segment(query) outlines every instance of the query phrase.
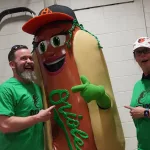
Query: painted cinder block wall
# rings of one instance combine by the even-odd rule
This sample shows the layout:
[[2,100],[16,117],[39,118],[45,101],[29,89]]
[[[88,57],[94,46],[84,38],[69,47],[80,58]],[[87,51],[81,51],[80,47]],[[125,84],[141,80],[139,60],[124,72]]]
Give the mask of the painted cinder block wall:
[[[135,40],[139,37],[144,36],[150,36],[150,0],[135,0],[131,3],[126,3],[94,8],[90,9],[82,10],[75,11],[77,17],[79,22],[84,25],[87,30],[97,35],[103,47],[103,51],[106,61],[108,68],[113,89],[119,113],[121,120],[126,141],[126,150],[136,150],[137,146],[137,142],[136,138],[135,129],[132,119],[129,114],[129,111],[124,108],[124,105],[129,105],[132,93],[132,90],[135,82],[141,78],[141,71],[135,61],[133,57],[132,45]],[[27,45],[32,50],[32,42],[33,36],[22,32],[21,28],[24,23],[29,19],[28,12],[25,17],[25,13],[16,13],[18,14],[9,15],[3,18],[1,22],[0,29],[0,84],[8,78],[12,76],[12,72],[8,64],[7,56],[10,49],[13,45],[18,44],[23,44]],[[16,7],[26,7],[30,8],[38,14],[40,10],[44,7],[44,2],[41,0],[0,0],[0,12],[6,9]],[[81,1],[72,0],[73,2],[66,0],[58,0],[58,3],[63,4],[69,6],[73,8],[77,8],[81,6]],[[88,2],[95,3],[98,1],[88,0]],[[86,0],[83,1],[86,3]]]

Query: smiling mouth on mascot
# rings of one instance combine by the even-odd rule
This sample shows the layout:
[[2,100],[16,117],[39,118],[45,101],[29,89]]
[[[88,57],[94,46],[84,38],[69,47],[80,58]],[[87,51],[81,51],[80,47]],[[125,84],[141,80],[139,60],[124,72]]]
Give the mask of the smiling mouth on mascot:
[[[26,32],[35,36],[33,43],[33,52],[36,62],[35,68],[37,68],[37,74],[41,74],[39,85],[44,86],[43,91],[46,95],[45,101],[49,107],[51,105],[56,105],[54,112],[54,120],[51,120],[52,128],[52,137],[52,148],[56,150],[124,150],[124,138],[119,116],[115,102],[106,65],[98,38],[83,28],[83,26],[79,24],[73,10],[65,6],[59,5],[52,5],[40,11],[39,15],[31,19],[26,23],[24,25],[22,29]],[[47,128],[46,132],[50,132],[51,129]],[[50,139],[46,139],[47,143]]]
[[52,61],[47,61],[43,62],[44,67],[50,72],[54,73],[57,72],[62,69],[63,66],[65,62],[65,54],[63,57],[59,58],[54,58],[54,61],[50,60]]

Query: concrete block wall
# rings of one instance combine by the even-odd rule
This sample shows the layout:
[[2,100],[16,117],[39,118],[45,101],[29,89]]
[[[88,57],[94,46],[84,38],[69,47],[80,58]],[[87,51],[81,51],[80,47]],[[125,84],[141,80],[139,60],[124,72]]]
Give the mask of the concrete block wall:
[[[85,29],[97,35],[103,47],[103,51],[106,61],[116,101],[126,140],[126,150],[137,150],[137,143],[135,129],[132,119],[129,114],[129,110],[124,109],[124,105],[129,105],[132,93],[133,85],[134,87],[135,82],[141,78],[141,71],[139,67],[136,63],[133,57],[132,45],[135,40],[139,37],[144,36],[150,36],[150,9],[149,11],[150,4],[150,0],[134,0],[134,2],[115,5],[90,9],[85,10],[75,11],[77,17],[80,23],[84,25]],[[27,34],[22,32],[21,27],[29,18],[28,16],[21,16],[25,14],[23,13],[12,15],[11,19],[6,19],[11,17],[10,14],[2,20],[0,28],[0,84],[5,80],[12,75],[11,69],[9,67],[7,60],[7,55],[9,51],[11,46],[15,44],[27,44],[32,50],[32,44],[31,44],[33,36]],[[44,5],[43,1],[39,0],[0,0],[0,11],[10,8],[16,7],[23,6],[30,8],[38,14]],[[75,3],[69,3],[68,4],[69,0],[58,0],[59,4],[60,3],[68,6]],[[78,1],[74,7],[78,8],[80,1]]]
[[144,0],[143,3],[143,5],[145,13],[145,18],[146,22],[147,32],[148,36],[150,36],[150,11],[149,7],[150,5],[150,1],[148,0]]

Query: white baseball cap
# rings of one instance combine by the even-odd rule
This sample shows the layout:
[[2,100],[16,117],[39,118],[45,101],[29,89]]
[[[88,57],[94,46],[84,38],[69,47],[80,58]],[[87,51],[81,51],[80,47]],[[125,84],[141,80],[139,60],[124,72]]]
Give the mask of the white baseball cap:
[[140,39],[139,37],[133,45],[133,51],[134,51],[139,48],[143,47],[148,48],[150,48],[150,38],[148,37],[140,37]]

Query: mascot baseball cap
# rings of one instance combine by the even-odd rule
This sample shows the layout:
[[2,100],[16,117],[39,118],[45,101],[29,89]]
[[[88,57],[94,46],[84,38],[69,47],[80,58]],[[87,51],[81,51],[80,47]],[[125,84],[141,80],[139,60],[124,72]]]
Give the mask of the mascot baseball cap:
[[76,17],[73,11],[73,10],[68,7],[60,5],[54,5],[50,6],[41,10],[38,16],[35,17],[31,19],[23,25],[22,29],[23,31],[28,33],[31,34],[35,35],[38,30],[38,29],[47,24],[51,22],[57,21],[68,20],[72,21],[77,18]]
[[133,45],[133,51],[134,51],[142,47],[149,48],[150,48],[150,38],[146,37],[140,37],[140,39],[139,37]]

